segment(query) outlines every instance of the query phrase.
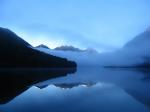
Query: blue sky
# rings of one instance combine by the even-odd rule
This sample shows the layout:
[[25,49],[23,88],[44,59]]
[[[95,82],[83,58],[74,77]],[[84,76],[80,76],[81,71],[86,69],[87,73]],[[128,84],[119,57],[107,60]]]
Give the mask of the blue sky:
[[114,50],[123,46],[127,42],[150,26],[150,13],[149,15],[150,7],[150,0],[0,0],[0,26],[9,28],[15,32],[30,43],[35,46],[39,44],[45,44],[52,48],[62,45],[71,45],[82,48],[94,48],[100,51]]

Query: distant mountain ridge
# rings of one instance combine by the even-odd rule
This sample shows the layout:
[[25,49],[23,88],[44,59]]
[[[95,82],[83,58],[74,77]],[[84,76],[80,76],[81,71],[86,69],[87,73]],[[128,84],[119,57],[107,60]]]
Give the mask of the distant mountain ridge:
[[0,67],[35,67],[33,68],[40,67],[44,67],[55,68],[59,67],[63,68],[68,67],[66,68],[76,67],[76,63],[72,61],[68,61],[67,59],[63,58],[58,58],[60,57],[50,55],[42,52],[35,49],[28,43],[24,40],[22,39],[13,32],[9,30],[4,28],[0,28]]
[[41,44],[35,47],[36,48],[42,48],[51,49],[49,47],[43,44]]
[[95,49],[91,48],[84,49],[84,50],[77,48],[73,46],[69,46],[65,45],[66,46],[60,46],[55,48],[54,50],[63,51],[67,51],[80,52],[85,52],[94,53],[98,53]]
[[80,49],[72,46],[68,46],[66,45],[64,46],[60,46],[55,48],[54,50],[67,51],[82,52],[83,50]]

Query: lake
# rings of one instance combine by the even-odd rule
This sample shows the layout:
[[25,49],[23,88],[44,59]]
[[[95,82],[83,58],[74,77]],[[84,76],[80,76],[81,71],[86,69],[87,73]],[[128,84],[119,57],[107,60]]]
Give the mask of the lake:
[[51,72],[51,70],[28,70],[30,71],[22,70],[10,70],[12,71],[4,70],[6,71],[1,70],[0,75],[0,81],[1,86],[0,87],[1,91],[0,96],[0,112],[150,112],[150,70],[146,69],[113,68],[87,67],[79,67],[76,72],[71,70],[67,71],[63,70],[58,70],[56,69]]

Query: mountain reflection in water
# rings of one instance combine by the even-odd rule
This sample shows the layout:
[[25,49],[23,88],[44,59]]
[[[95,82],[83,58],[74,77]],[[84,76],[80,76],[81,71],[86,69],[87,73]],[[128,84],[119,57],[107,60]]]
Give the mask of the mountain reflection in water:
[[6,103],[12,99],[26,90],[31,86],[34,84],[44,80],[53,78],[67,75],[69,73],[73,73],[77,70],[73,69],[0,69],[0,101],[1,104]]
[[28,89],[20,95],[15,98],[9,102],[0,106],[0,110],[8,112],[64,112],[121,112],[150,112],[150,84],[149,77],[150,79],[150,74],[149,70],[143,69],[139,70],[133,69],[115,69],[93,68],[78,68],[78,71],[74,74],[69,75],[48,80],[41,82],[39,81]]

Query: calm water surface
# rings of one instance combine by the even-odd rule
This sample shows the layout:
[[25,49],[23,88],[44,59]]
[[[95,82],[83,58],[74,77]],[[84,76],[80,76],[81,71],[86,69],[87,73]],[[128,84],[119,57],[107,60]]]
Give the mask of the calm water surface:
[[[0,112],[150,112],[150,71],[145,69],[139,69],[141,70],[133,69],[112,69],[100,68],[97,67],[93,68],[78,68],[77,72],[72,74],[65,75],[61,77],[50,79],[46,79],[32,83],[26,89],[15,96],[6,102],[5,103],[1,103],[0,108]],[[45,75],[44,71],[40,74]]]

